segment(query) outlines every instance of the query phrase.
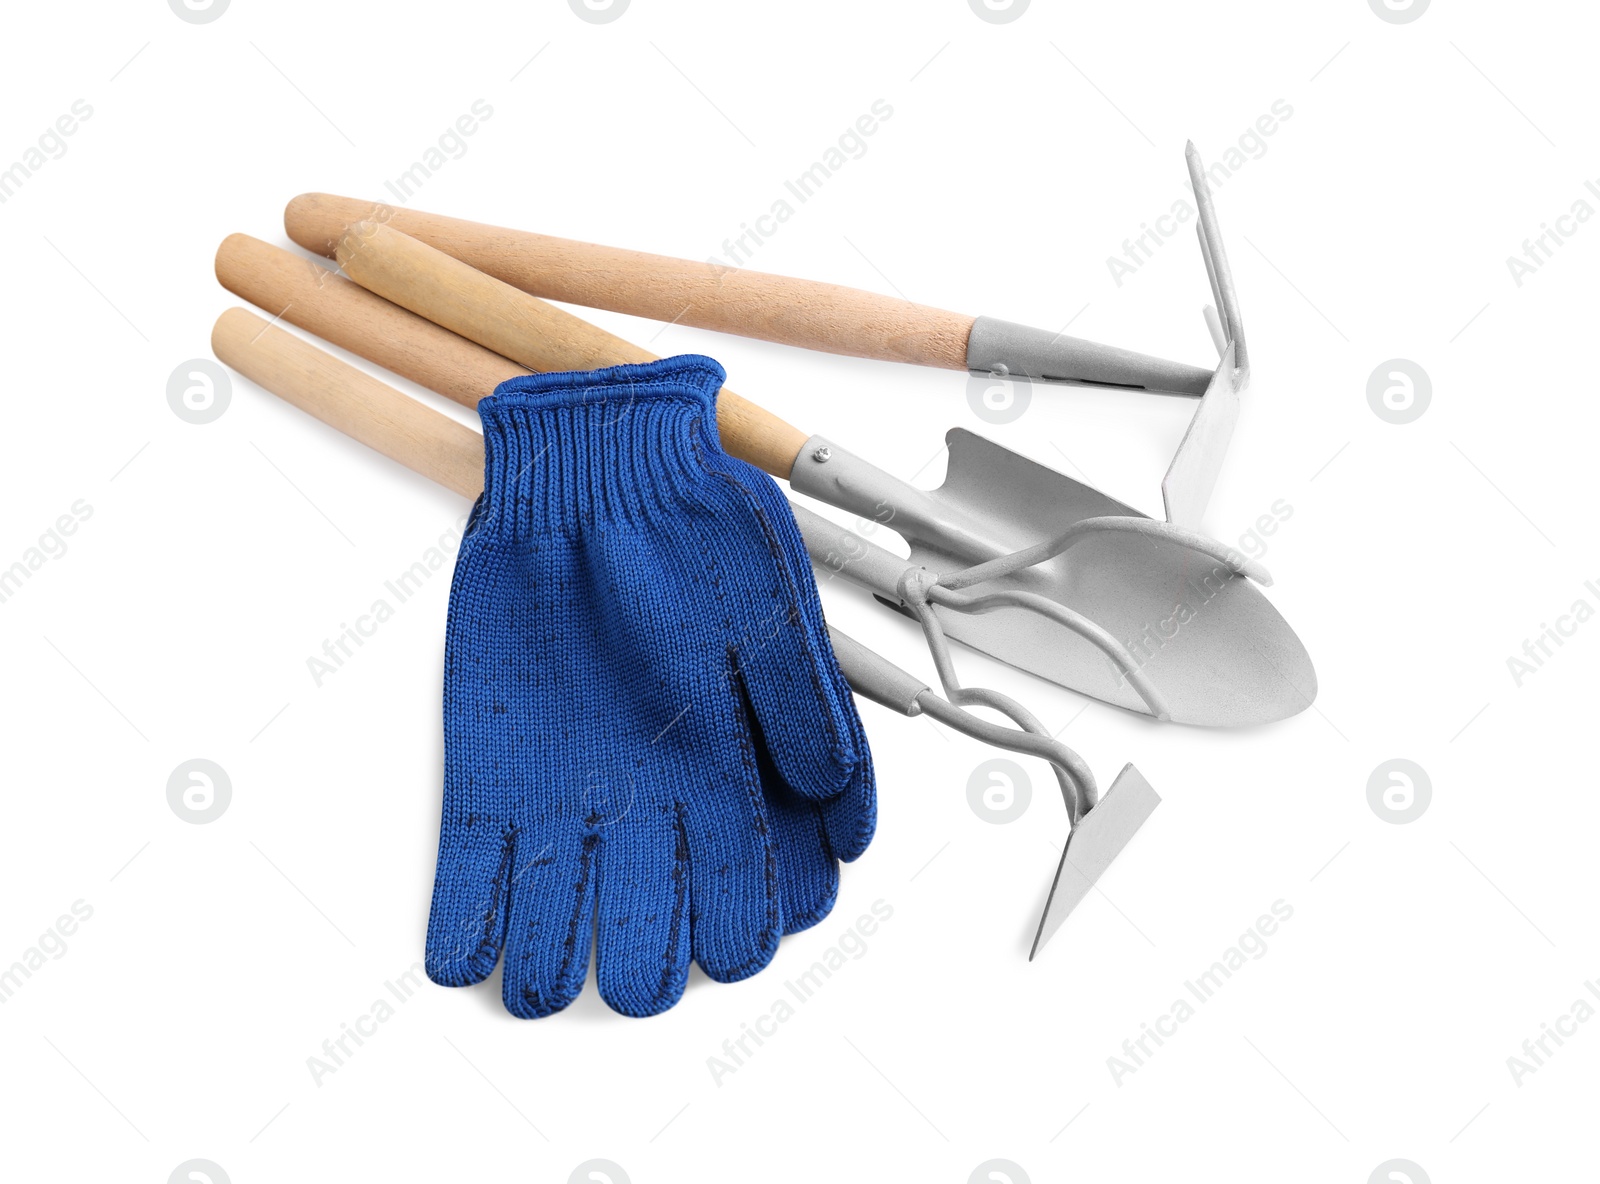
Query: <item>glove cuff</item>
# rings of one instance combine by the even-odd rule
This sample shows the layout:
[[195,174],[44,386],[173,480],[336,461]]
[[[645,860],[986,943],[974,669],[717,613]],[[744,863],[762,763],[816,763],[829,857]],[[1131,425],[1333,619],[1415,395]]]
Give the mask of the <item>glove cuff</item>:
[[726,376],[720,364],[706,356],[685,356],[594,371],[529,375],[507,380],[479,404],[485,444],[485,486],[479,514],[511,530],[576,529],[589,522],[648,517],[667,506],[681,504],[705,474],[703,455],[707,450],[722,454],[716,427],[716,396]]

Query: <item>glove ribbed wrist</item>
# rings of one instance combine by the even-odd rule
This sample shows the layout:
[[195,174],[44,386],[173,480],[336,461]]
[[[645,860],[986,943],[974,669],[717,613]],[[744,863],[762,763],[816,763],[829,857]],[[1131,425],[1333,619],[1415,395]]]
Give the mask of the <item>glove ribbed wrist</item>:
[[701,456],[707,447],[721,453],[715,422],[715,398],[726,374],[713,359],[692,356],[591,372],[530,375],[506,381],[479,404],[485,442],[485,485],[481,514],[486,526],[520,536],[553,530],[575,533],[594,523],[648,519],[673,504],[695,499],[694,490],[707,479]]

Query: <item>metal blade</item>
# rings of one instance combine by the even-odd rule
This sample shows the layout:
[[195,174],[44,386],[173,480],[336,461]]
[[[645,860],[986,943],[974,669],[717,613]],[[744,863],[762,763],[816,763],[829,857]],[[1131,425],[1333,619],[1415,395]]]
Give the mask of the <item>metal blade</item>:
[[1197,236],[1216,308],[1206,309],[1208,325],[1217,341],[1220,358],[1217,370],[1207,386],[1195,415],[1178,448],[1161,485],[1168,521],[1198,531],[1208,502],[1215,486],[1237,421],[1241,394],[1249,382],[1250,370],[1238,295],[1219,230],[1214,202],[1198,150],[1191,141],[1187,146],[1186,158],[1198,208]]
[[1031,961],[1058,930],[1070,912],[1081,902],[1161,801],[1159,796],[1131,763],[1125,766],[1101,801],[1085,814],[1070,834],[1060,860],[1029,957]]
[[[1034,591],[1090,618],[1127,646],[1167,700],[1173,721],[1204,726],[1243,726],[1285,719],[1308,707],[1318,688],[1311,660],[1294,631],[1253,583],[1176,543],[1109,533],[1092,536],[1053,560],[986,586]],[[949,462],[945,485],[925,496],[937,510],[938,531],[905,515],[887,524],[907,537],[913,561],[937,572],[961,568],[988,557],[960,545],[963,539],[980,539],[999,554],[1052,538],[1078,520],[1105,515],[1144,516],[1092,488],[961,428],[948,432]],[[1148,714],[1141,698],[1101,650],[1063,625],[1029,609],[1008,607],[978,614],[935,609],[948,635],[1014,666],[1121,707]]]
[[1168,521],[1190,529],[1199,530],[1205,509],[1218,479],[1239,414],[1241,377],[1249,377],[1234,368],[1235,346],[1230,344],[1178,448],[1162,483],[1162,493]]

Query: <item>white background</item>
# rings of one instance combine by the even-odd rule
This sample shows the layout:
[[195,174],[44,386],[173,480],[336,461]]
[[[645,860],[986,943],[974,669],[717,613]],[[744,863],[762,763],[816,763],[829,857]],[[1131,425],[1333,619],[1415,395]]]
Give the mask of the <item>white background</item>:
[[[1506,1063],[1600,976],[1593,904],[1593,674],[1600,624],[1586,624],[1519,688],[1505,663],[1600,578],[1592,532],[1594,221],[1518,287],[1504,262],[1597,179],[1590,5],[1439,3],[1409,25],[1384,22],[1363,2],[1109,5],[1036,1],[1017,21],[986,23],[964,1],[783,5],[638,0],[613,24],[586,23],[561,0],[438,7],[239,0],[208,25],[149,1],[9,8],[0,165],[19,159],[80,98],[94,113],[1,207],[8,426],[0,438],[0,567],[18,560],[80,498],[93,514],[1,608],[7,794],[0,848],[0,967],[22,958],[77,900],[94,912],[0,1007],[4,1177],[155,1181],[202,1157],[237,1181],[485,1177],[556,1182],[598,1157],[636,1181],[967,1180],[981,1162],[1004,1158],[1011,1180],[1220,1178],[1357,1182],[1402,1157],[1436,1181],[1577,1178],[1592,1155],[1600,1024],[1585,1025],[1519,1085]],[[418,208],[700,260],[721,250],[879,98],[894,115],[750,263],[1205,363],[1204,271],[1188,231],[1118,286],[1105,260],[1183,193],[1185,139],[1216,160],[1279,99],[1294,113],[1216,196],[1249,330],[1255,376],[1206,527],[1232,543],[1279,498],[1294,510],[1267,548],[1274,602],[1306,641],[1322,681],[1316,708],[1269,729],[1214,733],[1148,723],[961,652],[966,677],[1021,696],[1107,779],[1134,759],[1165,804],[1034,965],[1024,955],[1065,820],[1044,768],[1028,761],[1034,800],[1017,822],[993,826],[967,805],[967,777],[991,752],[931,724],[864,707],[880,772],[881,828],[824,925],[786,940],[769,970],[733,987],[696,979],[674,1011],[642,1023],[612,1015],[591,988],[563,1015],[530,1024],[504,1014],[497,982],[456,992],[425,984],[337,1072],[315,1084],[306,1062],[421,958],[439,815],[442,574],[319,689],[305,661],[458,519],[465,505],[239,380],[220,419],[194,426],[168,408],[165,384],[233,301],[212,278],[212,252],[232,230],[283,243],[281,207],[305,189],[376,198],[480,98],[494,114],[411,201]],[[943,431],[966,425],[1159,514],[1158,482],[1191,408],[1180,400],[1045,388],[1016,423],[991,427],[968,406],[966,376],[814,354],[594,312],[593,319],[661,353],[704,351],[725,362],[735,389],[927,486],[941,479]],[[1278,899],[1293,919],[1138,1072],[1114,1082],[1106,1063]],[[732,1075],[715,1083],[707,1063],[878,899],[894,910],[865,949]],[[931,673],[910,625],[843,587],[827,587],[830,616],[904,665]],[[233,784],[226,814],[192,826],[168,808],[167,776],[192,757],[218,761]],[[1433,801],[1417,822],[1393,826],[1368,807],[1368,775],[1396,756],[1427,770]],[[1431,376],[1433,403],[1413,424],[1385,423],[1367,404],[1368,375],[1398,356]]]

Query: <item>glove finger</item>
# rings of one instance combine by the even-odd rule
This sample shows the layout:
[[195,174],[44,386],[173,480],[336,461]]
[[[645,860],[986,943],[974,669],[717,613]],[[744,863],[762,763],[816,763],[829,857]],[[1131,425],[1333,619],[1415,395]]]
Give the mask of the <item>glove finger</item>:
[[507,1010],[520,1018],[539,1018],[564,1009],[581,991],[588,972],[593,927],[599,834],[582,826],[578,819],[562,817],[519,834],[517,859],[513,874],[502,994]]
[[877,804],[874,765],[863,734],[857,746],[861,757],[850,782],[842,793],[818,804],[827,837],[833,854],[842,861],[852,862],[866,850],[874,836],[877,819]]
[[[853,861],[866,850],[876,829],[876,795],[874,771],[866,738],[858,723],[852,734],[859,757],[843,790],[826,800],[801,799],[820,807],[812,822],[821,824],[822,833],[814,837],[791,830],[777,832],[784,867],[795,865],[802,859],[801,848],[827,844],[824,852],[833,891],[837,891],[838,873],[836,860]],[[775,807],[791,807],[796,796],[773,760],[766,733],[746,698],[745,702],[756,747],[757,765],[775,826],[778,820]],[[814,910],[823,898],[815,892],[796,889],[784,893],[786,932],[795,932],[825,915],[832,902],[819,913]],[[814,918],[802,924],[799,917],[790,915],[801,900],[814,900],[813,908],[801,910]]]
[[740,581],[751,601],[737,644],[741,678],[768,737],[773,760],[789,786],[802,796],[821,799],[835,795],[847,782],[858,757],[854,742],[860,725],[827,636],[813,573],[790,508],[771,478],[742,462],[723,456],[715,469],[727,484],[729,503],[724,514],[747,514],[749,549],[738,564]]
[[839,860],[852,861],[865,851],[875,831],[876,805],[871,765],[867,760],[844,792],[822,803],[802,799],[780,783],[767,785],[767,806],[778,848],[785,934],[797,933],[816,924],[828,916],[836,901],[840,885]]
[[769,800],[769,809],[777,842],[784,935],[796,933],[814,926],[830,913],[837,899],[840,881],[839,866],[828,847],[818,806],[785,791],[781,801]]
[[[783,905],[780,893],[779,863],[772,826],[764,805],[753,753],[753,743],[747,731],[741,742],[730,736],[733,747],[722,751],[744,752],[744,759],[727,759],[687,780],[683,804],[691,867],[691,937],[694,957],[709,977],[718,982],[740,981],[764,968],[774,955],[783,929]],[[713,777],[722,783],[707,783]]]
[[821,810],[816,803],[799,797],[782,781],[762,743],[756,743],[756,758],[777,855],[784,934],[799,932],[816,924],[832,910],[839,889],[839,868],[826,835]]
[[516,848],[516,829],[480,816],[457,822],[448,816],[441,828],[441,840],[426,942],[426,972],[431,980],[443,986],[463,986],[480,982],[492,972],[503,946]]
[[636,807],[620,820],[602,829],[599,851],[597,981],[601,996],[610,1007],[626,1016],[652,1016],[671,1008],[684,994],[690,962],[690,866],[688,840],[681,808],[668,800],[662,804]]
[[740,678],[769,743],[771,755],[784,780],[801,796],[820,800],[835,795],[847,784],[859,756],[854,744],[852,724],[853,704],[840,694],[822,663],[835,661],[829,643],[808,627],[802,614],[788,606],[774,605],[772,612],[751,627],[739,646]]

